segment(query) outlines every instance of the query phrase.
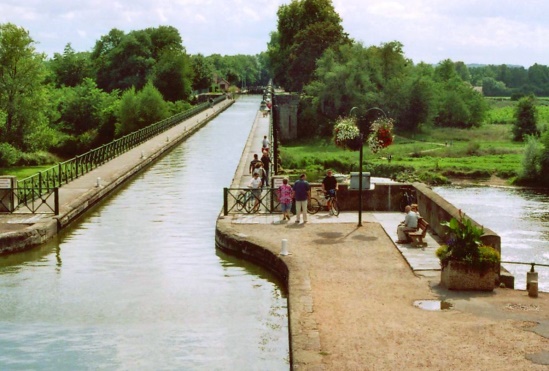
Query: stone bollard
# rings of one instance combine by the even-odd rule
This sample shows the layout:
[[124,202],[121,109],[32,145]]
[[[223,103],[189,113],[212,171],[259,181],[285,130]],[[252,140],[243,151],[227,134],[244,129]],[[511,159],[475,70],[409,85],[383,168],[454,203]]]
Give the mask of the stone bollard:
[[280,255],[285,256],[289,255],[290,253],[288,251],[288,240],[286,239],[282,239],[281,246],[281,250]]
[[527,272],[526,286],[526,290],[529,290],[530,283],[533,281],[538,281],[538,272],[530,271]]
[[101,178],[99,177],[97,177],[96,183],[96,187],[101,187]]
[[536,298],[538,297],[538,281],[536,280],[532,280],[529,285],[528,292],[529,297]]

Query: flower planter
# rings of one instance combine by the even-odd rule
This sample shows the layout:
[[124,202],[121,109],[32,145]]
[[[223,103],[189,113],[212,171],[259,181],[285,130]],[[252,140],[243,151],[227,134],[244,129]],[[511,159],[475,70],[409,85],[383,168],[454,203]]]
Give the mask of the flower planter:
[[441,285],[451,290],[466,290],[489,291],[493,291],[499,274],[494,269],[490,269],[481,272],[477,270],[470,268],[466,263],[458,261],[449,261],[447,266],[443,267],[441,271]]

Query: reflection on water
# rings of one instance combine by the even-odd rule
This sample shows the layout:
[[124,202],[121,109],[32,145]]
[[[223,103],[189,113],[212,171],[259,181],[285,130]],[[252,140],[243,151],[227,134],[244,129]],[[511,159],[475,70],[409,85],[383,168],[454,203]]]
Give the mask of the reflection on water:
[[[491,229],[501,236],[502,250],[502,260],[506,261],[545,264],[549,264],[549,191],[512,188],[445,186],[443,187],[435,187],[434,190],[479,223]],[[515,289],[526,289],[526,273],[531,267],[527,265],[503,264],[503,266],[515,276]],[[535,267],[539,277],[539,290],[549,292],[549,267]]]
[[[230,183],[259,104],[260,97],[244,98],[122,189],[71,229],[49,244],[30,252],[0,258],[0,369],[58,369],[271,370],[288,370],[289,356],[286,294],[273,276],[255,266],[216,251],[214,246],[215,220],[222,206],[222,188]],[[234,147],[228,143],[242,143]]]

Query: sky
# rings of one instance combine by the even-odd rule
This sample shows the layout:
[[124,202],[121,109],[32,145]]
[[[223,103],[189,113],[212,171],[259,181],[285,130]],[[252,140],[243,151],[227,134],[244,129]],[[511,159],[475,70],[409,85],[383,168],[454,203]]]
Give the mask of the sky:
[[[549,1],[540,0],[331,0],[342,21],[343,27],[350,37],[366,46],[377,45],[395,40],[402,43],[405,56],[415,63],[423,62],[435,64],[445,59],[467,63],[520,65],[527,68],[535,63],[549,65]],[[127,32],[165,25],[177,28],[183,40],[183,45],[189,54],[254,55],[266,50],[270,35],[277,27],[277,11],[280,5],[287,4],[292,0],[56,0],[0,0],[0,24],[9,22],[26,29],[36,43],[35,48],[51,57],[56,53],[61,53],[69,42],[75,51],[91,51],[97,40],[114,28]]]

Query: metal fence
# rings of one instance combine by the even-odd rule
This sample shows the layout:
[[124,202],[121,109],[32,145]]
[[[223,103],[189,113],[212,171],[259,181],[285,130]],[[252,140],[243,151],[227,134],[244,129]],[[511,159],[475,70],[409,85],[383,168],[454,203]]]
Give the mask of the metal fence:
[[247,188],[224,188],[223,195],[223,211],[224,215],[245,213],[250,214],[252,213],[263,214],[271,213],[280,211],[280,204],[275,194],[276,189],[272,188],[265,188],[258,190],[255,194],[253,189]]
[[[110,160],[126,152],[140,144],[178,124],[182,121],[198,114],[211,107],[212,103],[205,102],[179,114],[170,117],[131,133],[102,146],[84,153],[24,179],[17,181],[17,193],[23,196],[22,199],[29,201],[34,197],[38,199],[55,189],[89,172]],[[226,99],[224,95],[213,100],[214,105]]]
[[38,188],[28,187],[26,188],[21,188],[7,189],[2,191],[2,197],[0,197],[0,210],[6,210],[13,213],[51,214],[58,215],[59,213],[59,188],[52,188],[45,192]]

